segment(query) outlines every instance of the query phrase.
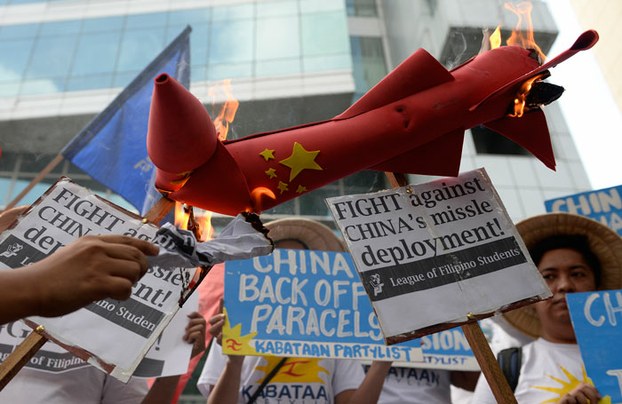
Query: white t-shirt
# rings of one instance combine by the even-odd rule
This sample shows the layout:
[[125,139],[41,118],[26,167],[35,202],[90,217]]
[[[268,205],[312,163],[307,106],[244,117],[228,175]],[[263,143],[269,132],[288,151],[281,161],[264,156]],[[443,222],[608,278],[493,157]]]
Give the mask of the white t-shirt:
[[391,367],[386,377],[378,403],[383,404],[409,403],[446,404],[451,402],[450,375],[450,371],[446,370],[417,368],[397,367]]
[[[531,404],[545,402],[555,402],[573,389],[581,382],[588,383],[578,345],[553,343],[540,338],[522,347],[522,363],[518,383],[515,390],[515,395],[518,403]],[[486,403],[497,404],[485,377],[480,376],[473,398],[473,403],[482,404]]]
[[147,382],[143,379],[132,379],[126,384],[87,364],[86,366],[64,372],[52,373],[25,367],[14,377],[0,393],[0,402],[16,404],[27,403],[56,404],[132,404],[141,403],[148,390]]
[[[285,364],[264,388],[255,403],[291,403],[302,404],[333,403],[335,396],[343,391],[358,388],[364,377],[363,369],[359,362],[350,360],[319,359],[307,358],[289,358]],[[247,356],[244,360],[241,373],[241,389],[238,399],[238,404],[246,403],[253,394],[263,379],[273,368],[279,362],[280,358]],[[209,393],[209,386],[216,384],[227,362],[227,357],[223,355],[220,345],[212,344],[209,354],[197,384],[198,388],[206,398]]]

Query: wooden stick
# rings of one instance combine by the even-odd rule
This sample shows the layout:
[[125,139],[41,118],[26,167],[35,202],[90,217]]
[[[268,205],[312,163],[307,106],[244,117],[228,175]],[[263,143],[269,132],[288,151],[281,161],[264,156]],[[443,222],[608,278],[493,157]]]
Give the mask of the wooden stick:
[[21,369],[47,341],[47,338],[42,335],[43,327],[40,326],[29,334],[16,348],[0,365],[0,391],[4,388]]
[[517,403],[516,399],[494,355],[491,350],[487,340],[477,322],[463,324],[461,327],[484,375],[488,383],[497,402],[502,403],[513,404]]
[[13,207],[36,185],[43,180],[45,176],[55,168],[59,163],[63,161],[63,156],[59,154],[42,170],[39,173],[14,199],[7,204],[5,211]]
[[[464,324],[461,327],[479,365],[490,387],[497,402],[505,404],[516,404],[516,399],[491,349],[481,329],[475,320]],[[396,188],[408,185],[407,177],[401,173],[384,172],[392,187]]]
[[[36,353],[48,340],[43,334],[43,326],[39,326],[26,337],[16,348],[0,365],[0,392]],[[145,216],[143,220],[158,224],[169,212],[174,206],[175,202],[167,198],[163,197],[154,204]]]

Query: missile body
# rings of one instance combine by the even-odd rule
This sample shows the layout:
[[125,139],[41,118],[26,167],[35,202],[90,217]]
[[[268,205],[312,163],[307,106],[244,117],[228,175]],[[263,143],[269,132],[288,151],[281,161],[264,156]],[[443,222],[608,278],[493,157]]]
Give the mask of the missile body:
[[539,106],[529,105],[521,117],[511,117],[512,108],[530,83],[546,77],[549,69],[580,51],[591,48],[598,40],[596,31],[585,31],[572,47],[543,65],[527,50],[514,46],[500,47],[480,54],[449,72],[423,49],[418,50],[395,69],[345,112],[329,120],[275,131],[256,134],[232,141],[220,141],[207,112],[199,100],[173,79],[165,75],[157,77],[151,106],[147,147],[151,159],[156,167],[156,187],[170,198],[208,210],[231,215],[244,211],[260,212],[346,176],[365,169],[432,175],[458,175],[464,131],[481,124],[504,135],[528,150],[553,170],[555,163],[545,116]]

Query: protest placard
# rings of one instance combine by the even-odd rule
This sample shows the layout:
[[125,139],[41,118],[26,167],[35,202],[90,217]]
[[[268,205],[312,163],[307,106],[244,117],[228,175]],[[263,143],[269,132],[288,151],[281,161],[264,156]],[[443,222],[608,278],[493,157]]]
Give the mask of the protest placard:
[[608,188],[584,192],[544,201],[547,212],[567,212],[582,215],[593,219],[612,229],[620,235],[622,235],[622,185]]
[[[193,345],[182,342],[183,335],[188,321],[186,316],[198,308],[198,296],[192,295],[174,316],[169,325],[157,339],[133,373],[133,377],[149,378],[167,376],[178,375],[186,372]],[[52,342],[48,340],[23,367],[49,373],[61,373],[85,367],[90,365],[85,361]],[[19,321],[0,325],[0,362],[8,357],[15,349],[28,335],[33,330],[22,322]]]
[[[151,263],[146,275],[134,285],[132,295],[128,300],[122,301],[107,299],[95,302],[71,314],[56,318],[31,317],[25,321],[31,326],[42,325],[45,329],[45,336],[82,359],[106,371],[123,381],[128,379],[179,308],[179,296],[194,276],[196,268],[166,267]],[[40,198],[32,206],[26,215],[21,217],[13,228],[2,233],[0,240],[0,270],[24,266],[42,259],[80,236],[110,233],[123,234],[148,240],[154,240],[159,227],[145,222],[139,217],[97,196],[64,177],[56,183]]]
[[385,346],[376,318],[349,254],[338,252],[276,249],[272,254],[243,261],[233,261],[225,264],[225,307],[227,314],[227,324],[223,331],[223,353],[235,354],[327,358],[374,359],[410,362],[422,361],[422,353],[418,341],[409,344],[392,347]]
[[385,340],[389,344],[415,338],[512,308],[548,297],[551,293],[538,272],[484,169],[477,169],[453,178],[446,178],[419,185],[409,186],[374,193],[328,198],[327,203],[336,222],[343,234],[379,321]]
[[566,299],[569,308],[573,326],[587,374],[601,395],[612,403],[622,403],[622,352],[611,347],[618,346],[622,333],[622,294],[622,290],[608,290],[567,294]]
[[365,360],[390,359],[402,366],[462,370],[479,370],[477,362],[463,333],[457,328],[388,347],[384,343],[378,323],[349,253],[300,250],[285,250],[277,249],[270,255],[253,259],[230,262],[225,265],[225,305],[228,321],[223,331],[223,352],[231,354],[308,356],[315,357],[352,358]]

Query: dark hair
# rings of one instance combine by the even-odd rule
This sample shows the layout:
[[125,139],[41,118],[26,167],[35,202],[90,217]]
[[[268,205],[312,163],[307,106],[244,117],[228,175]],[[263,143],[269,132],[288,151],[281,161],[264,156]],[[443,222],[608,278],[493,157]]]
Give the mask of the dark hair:
[[564,248],[571,249],[581,254],[588,265],[593,271],[597,288],[600,284],[601,272],[601,265],[599,259],[590,248],[587,236],[583,235],[573,235],[563,234],[550,236],[537,242],[529,250],[532,259],[537,267],[545,253],[551,250]]

